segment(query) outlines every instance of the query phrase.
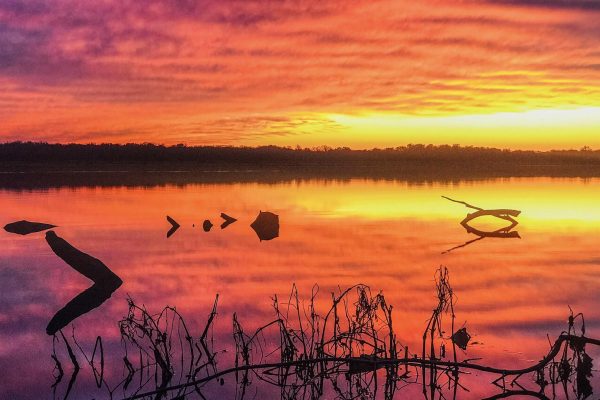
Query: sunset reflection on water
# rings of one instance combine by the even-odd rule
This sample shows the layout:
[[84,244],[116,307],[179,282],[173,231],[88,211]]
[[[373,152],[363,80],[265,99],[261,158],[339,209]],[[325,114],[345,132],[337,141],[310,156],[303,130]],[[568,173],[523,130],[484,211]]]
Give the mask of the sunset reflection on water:
[[[467,351],[468,358],[483,357],[486,363],[498,366],[524,366],[540,359],[548,350],[547,333],[552,339],[565,329],[569,308],[585,314],[588,335],[597,337],[600,326],[600,258],[598,252],[600,237],[600,179],[513,178],[484,181],[412,184],[401,181],[345,180],[292,181],[278,184],[243,183],[132,188],[121,187],[52,189],[41,191],[0,191],[3,224],[23,219],[59,225],[54,231],[78,248],[100,259],[122,278],[124,284],[105,304],[73,322],[80,338],[92,343],[99,334],[116,349],[119,335],[116,322],[126,314],[128,296],[156,311],[168,304],[175,305],[192,326],[203,324],[217,292],[220,297],[217,331],[224,349],[231,345],[231,315],[235,311],[248,330],[272,320],[271,298],[275,293],[285,298],[294,283],[307,298],[317,284],[323,308],[330,299],[330,292],[362,282],[376,291],[382,290],[394,311],[399,342],[416,349],[434,303],[434,274],[439,265],[447,266],[457,299],[457,323],[467,325],[477,344]],[[0,237],[0,370],[5,371],[0,398],[38,397],[51,398],[51,339],[44,330],[52,315],[74,296],[89,286],[89,282],[52,254],[41,232],[22,237],[3,232]],[[444,195],[485,208],[514,208],[522,211],[517,228],[521,238],[503,239],[487,238],[446,254],[441,252],[474,238],[458,224],[470,209],[440,198]],[[261,242],[249,226],[261,209],[280,215],[280,238]],[[477,384],[460,398],[478,398],[494,388]],[[164,216],[171,215],[182,227],[168,239],[164,236],[170,227]],[[221,211],[239,220],[224,229],[219,229]],[[203,232],[201,225],[206,218],[216,224],[210,232]],[[503,225],[489,219],[478,224],[489,229]],[[83,398],[83,383],[76,395]]]

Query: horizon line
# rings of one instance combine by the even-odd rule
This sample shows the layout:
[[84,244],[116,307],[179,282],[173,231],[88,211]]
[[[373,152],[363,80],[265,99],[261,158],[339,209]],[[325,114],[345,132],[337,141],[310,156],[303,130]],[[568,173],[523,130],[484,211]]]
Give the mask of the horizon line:
[[204,145],[180,143],[171,144],[148,142],[125,142],[121,143],[109,142],[53,142],[28,140],[24,141],[18,140],[12,140],[10,141],[0,141],[0,146],[13,145],[36,145],[59,146],[147,146],[170,148],[206,148],[257,149],[272,148],[285,150],[306,151],[386,151],[395,151],[412,148],[441,148],[491,150],[515,152],[530,152],[541,153],[564,152],[576,151],[577,152],[598,152],[600,149],[595,149],[586,145],[576,148],[526,149],[522,149],[505,147],[482,146],[467,144],[449,143],[445,144],[421,143],[410,143],[398,145],[394,147],[375,147],[355,148],[348,146],[332,146],[325,144],[314,146],[288,145],[266,144],[260,145],[208,144]]

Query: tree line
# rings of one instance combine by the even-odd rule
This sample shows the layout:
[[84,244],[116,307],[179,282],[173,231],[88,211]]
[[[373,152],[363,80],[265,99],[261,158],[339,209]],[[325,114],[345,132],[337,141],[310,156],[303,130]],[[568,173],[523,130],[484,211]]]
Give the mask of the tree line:
[[321,165],[344,166],[392,166],[396,164],[410,164],[432,166],[443,164],[468,166],[475,165],[511,165],[515,166],[572,165],[600,166],[600,151],[584,147],[578,150],[558,150],[544,151],[514,150],[471,146],[411,144],[392,148],[376,148],[365,150],[354,150],[347,147],[334,148],[326,146],[321,146],[312,148],[268,146],[251,147],[237,146],[187,146],[182,144],[169,146],[148,143],[138,144],[53,144],[42,142],[9,142],[0,144],[0,164],[40,165],[49,164],[79,164],[94,165],[117,164],[185,164],[202,166],[219,165],[232,165],[261,167],[278,166],[317,166]]

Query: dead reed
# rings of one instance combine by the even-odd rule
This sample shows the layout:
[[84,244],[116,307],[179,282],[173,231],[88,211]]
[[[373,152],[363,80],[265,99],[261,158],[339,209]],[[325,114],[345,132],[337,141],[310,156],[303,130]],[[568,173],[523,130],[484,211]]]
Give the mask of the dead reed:
[[[224,384],[224,377],[233,376],[236,383],[235,397],[239,399],[250,397],[248,390],[256,380],[276,387],[282,399],[315,399],[332,395],[341,399],[391,399],[408,385],[421,384],[424,399],[455,399],[469,389],[461,383],[461,376],[472,371],[485,372],[499,392],[490,400],[525,394],[539,398],[575,397],[581,400],[591,396],[592,359],[586,352],[586,344],[600,346],[600,340],[586,337],[583,315],[571,312],[567,329],[553,342],[547,355],[537,363],[526,368],[505,369],[479,364],[463,357],[472,339],[465,326],[456,327],[455,298],[446,267],[440,267],[435,274],[437,302],[423,332],[421,348],[416,352],[401,344],[394,330],[393,309],[381,292],[373,293],[367,285],[357,285],[331,294],[331,304],[324,313],[318,312],[316,302],[319,290],[315,285],[309,299],[303,302],[294,285],[289,297],[282,301],[276,295],[273,300],[274,319],[251,332],[245,331],[238,315],[234,313],[232,318],[234,350],[232,357],[233,363],[229,368],[219,370],[217,362],[222,352],[215,349],[213,327],[217,312],[217,296],[202,331],[195,336],[191,333],[184,319],[174,307],[165,307],[159,314],[152,314],[129,298],[128,314],[119,322],[123,352],[123,379],[110,385],[105,379],[102,342],[99,337],[90,357],[78,343],[73,332],[71,339],[93,372],[98,387],[104,386],[107,398],[142,399],[175,399],[212,397],[209,384]],[[64,397],[68,398],[80,368],[70,342],[61,332],[55,343],[62,340],[69,358],[76,367]],[[63,378],[64,370],[55,349],[52,356],[56,364],[56,388]]]

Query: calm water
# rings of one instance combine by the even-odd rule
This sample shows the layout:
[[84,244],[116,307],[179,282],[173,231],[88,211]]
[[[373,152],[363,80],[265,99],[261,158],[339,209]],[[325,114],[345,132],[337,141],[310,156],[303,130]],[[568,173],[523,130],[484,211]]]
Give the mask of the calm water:
[[[309,297],[315,283],[319,286],[319,302],[327,303],[331,292],[361,282],[382,293],[393,306],[399,342],[418,349],[428,316],[435,305],[434,274],[439,265],[447,266],[457,299],[457,324],[466,323],[475,343],[462,358],[484,358],[479,362],[500,367],[526,366],[539,360],[549,350],[548,337],[554,338],[565,329],[569,308],[585,314],[588,336],[600,337],[600,179],[515,178],[484,181],[418,185],[399,181],[308,181],[273,184],[244,183],[130,188],[121,187],[52,189],[41,191],[0,191],[1,225],[23,219],[57,224],[56,233],[80,249],[100,259],[125,282],[107,302],[72,323],[79,341],[90,353],[97,335],[103,336],[109,363],[120,360],[117,321],[127,313],[127,295],[154,311],[174,304],[194,331],[200,330],[218,292],[219,312],[215,328],[216,348],[228,349],[231,345],[231,318],[234,311],[248,331],[272,319],[272,295],[286,296],[295,282],[302,296]],[[45,241],[43,232],[22,236],[0,232],[0,399],[52,398],[52,338],[44,333],[51,316],[91,283],[55,256]],[[441,198],[442,194],[485,208],[512,208],[522,210],[516,229],[522,238],[486,238],[442,255],[447,250],[475,238],[459,224],[469,209]],[[261,209],[280,215],[280,238],[261,242],[249,226]],[[69,398],[102,398],[102,391],[95,391],[85,367]],[[498,392],[486,377],[466,384],[471,392],[460,392],[459,398],[478,398]],[[167,240],[168,214],[183,226]],[[478,223],[479,228],[491,230],[507,225],[489,218]],[[238,221],[221,231],[220,212],[236,217]],[[203,219],[209,219],[216,225],[208,234],[201,229]],[[115,380],[122,376],[122,364],[106,373]],[[57,389],[57,398],[65,392],[66,378]],[[260,385],[254,385],[252,395],[263,393]],[[221,368],[228,367],[226,354]]]

